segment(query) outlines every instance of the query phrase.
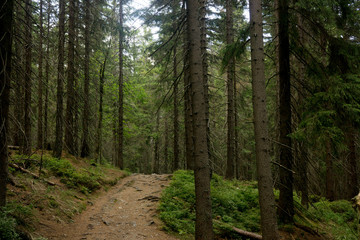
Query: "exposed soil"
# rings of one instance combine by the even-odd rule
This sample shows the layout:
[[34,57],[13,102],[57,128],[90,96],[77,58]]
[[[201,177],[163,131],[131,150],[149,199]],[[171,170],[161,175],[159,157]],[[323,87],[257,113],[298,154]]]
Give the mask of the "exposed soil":
[[80,239],[95,240],[122,240],[137,240],[141,239],[156,240],[171,240],[176,238],[167,234],[161,230],[161,222],[157,217],[157,206],[162,189],[168,185],[170,180],[170,175],[158,175],[154,174],[150,175],[135,174],[125,178],[107,192],[101,195],[95,200],[79,215],[75,216],[72,223],[46,221],[40,222],[40,228],[37,233],[49,239],[69,239],[76,240]]

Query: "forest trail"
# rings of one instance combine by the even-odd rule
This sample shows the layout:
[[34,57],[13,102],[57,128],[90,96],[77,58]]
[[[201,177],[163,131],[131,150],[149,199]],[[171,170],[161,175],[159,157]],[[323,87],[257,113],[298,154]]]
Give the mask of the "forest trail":
[[170,182],[171,175],[160,175],[154,174],[150,175],[134,174],[121,180],[117,185],[113,187],[107,192],[102,194],[94,200],[93,205],[89,205],[81,214],[75,217],[73,223],[66,224],[64,223],[59,226],[50,226],[45,223],[40,231],[45,238],[58,240],[63,239],[80,240],[138,240],[142,239],[153,240],[175,240],[176,238],[167,234],[161,230],[161,222],[157,217],[157,208],[159,199],[162,191]]

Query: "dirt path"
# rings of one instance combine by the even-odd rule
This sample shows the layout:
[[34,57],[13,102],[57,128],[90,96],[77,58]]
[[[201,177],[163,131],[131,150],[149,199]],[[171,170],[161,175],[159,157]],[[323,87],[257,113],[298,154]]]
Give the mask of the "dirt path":
[[93,240],[138,240],[142,239],[155,240],[174,240],[177,239],[161,231],[161,221],[156,218],[156,210],[162,189],[169,183],[170,175],[146,175],[136,174],[123,179],[123,181],[111,189],[105,194],[96,199],[92,206],[88,206],[86,210],[75,218],[73,223],[64,225],[56,229],[46,229],[47,233],[45,237],[49,239],[67,239],[76,240],[80,239]]

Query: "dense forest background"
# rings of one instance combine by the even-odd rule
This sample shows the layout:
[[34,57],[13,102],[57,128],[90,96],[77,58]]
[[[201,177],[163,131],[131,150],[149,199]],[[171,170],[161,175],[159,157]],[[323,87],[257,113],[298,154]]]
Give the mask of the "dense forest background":
[[[6,137],[8,145],[18,146],[23,155],[32,155],[36,149],[52,150],[55,157],[60,157],[63,150],[75,156],[95,158],[99,164],[110,163],[132,172],[153,173],[170,173],[178,169],[195,169],[194,136],[198,134],[194,102],[199,102],[190,78],[193,64],[189,30],[189,5],[182,1],[152,1],[145,8],[133,7],[138,4],[130,1],[86,0],[26,0],[13,2],[11,74],[10,78],[9,127]],[[360,61],[360,2],[355,0],[313,0],[273,1],[263,0],[262,7],[264,47],[260,47],[265,53],[264,64],[266,93],[267,121],[269,150],[274,187],[280,190],[280,221],[291,222],[294,214],[292,202],[293,189],[301,196],[303,206],[307,206],[314,196],[325,197],[329,200],[350,199],[359,194],[359,177]],[[200,55],[202,60],[203,88],[206,124],[202,128],[205,132],[210,171],[230,179],[257,180],[253,108],[253,83],[250,38],[257,38],[256,33],[250,34],[253,23],[247,18],[248,7],[246,1],[196,1],[200,25]]]

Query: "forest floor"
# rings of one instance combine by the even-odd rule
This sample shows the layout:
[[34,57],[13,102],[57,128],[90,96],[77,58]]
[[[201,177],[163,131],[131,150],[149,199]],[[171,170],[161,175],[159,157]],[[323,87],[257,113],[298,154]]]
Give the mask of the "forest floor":
[[61,222],[55,222],[51,220],[42,219],[39,223],[40,228],[37,231],[38,234],[49,239],[71,239],[76,240],[80,239],[95,240],[105,240],[118,239],[137,240],[141,239],[156,240],[171,240],[176,238],[167,234],[161,230],[161,222],[157,217],[157,207],[161,192],[169,183],[170,179],[170,175],[158,175],[154,174],[150,175],[134,174],[119,181],[119,183],[111,188],[107,192],[102,191],[97,198],[90,203],[86,210],[73,218],[73,222],[69,223]]
[[[162,191],[168,186],[173,175],[165,174],[160,175],[156,174],[147,175],[141,174],[133,174],[129,176],[128,172],[105,166],[98,165],[91,161],[64,155],[61,161],[53,158],[48,152],[44,156],[44,166],[41,179],[37,177],[39,160],[42,155],[35,155],[30,159],[20,155],[9,158],[12,165],[25,166],[24,161],[31,165],[26,173],[18,169],[10,168],[12,183],[8,187],[8,205],[18,224],[18,230],[29,237],[23,239],[74,240],[110,240],[114,239],[135,240],[147,239],[152,240],[165,240],[186,239],[193,239],[192,235],[180,235],[176,237],[167,233],[163,229],[164,223],[158,217],[159,212],[158,205]],[[292,239],[313,240],[329,239],[308,228],[304,229],[294,226],[290,230],[281,229],[280,234],[282,240]],[[223,239],[219,235],[217,239]]]

